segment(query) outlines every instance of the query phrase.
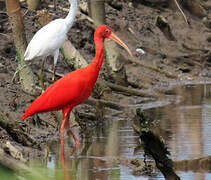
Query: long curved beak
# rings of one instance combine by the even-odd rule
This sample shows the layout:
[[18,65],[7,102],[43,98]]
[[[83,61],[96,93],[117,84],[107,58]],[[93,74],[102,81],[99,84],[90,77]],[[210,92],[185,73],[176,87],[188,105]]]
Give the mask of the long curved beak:
[[115,41],[117,43],[125,49],[126,49],[129,54],[134,62],[134,58],[130,50],[125,43],[123,43],[112,31],[110,35],[108,38]]

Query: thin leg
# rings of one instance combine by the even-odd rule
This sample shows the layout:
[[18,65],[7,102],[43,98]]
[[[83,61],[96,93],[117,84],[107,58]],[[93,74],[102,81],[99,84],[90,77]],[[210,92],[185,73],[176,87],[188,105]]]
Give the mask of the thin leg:
[[[64,152],[64,126],[67,118],[65,118],[67,117],[63,118],[62,124],[60,128],[60,132],[61,146],[61,153],[65,153]],[[61,155],[62,155],[63,154],[61,154]]]
[[71,154],[71,157],[73,155],[78,148],[80,144],[80,143],[72,131],[69,129],[68,132],[69,133],[71,134],[75,142],[75,146]]
[[64,180],[69,180],[70,179],[67,173],[67,171],[65,163],[64,152],[63,146],[61,143],[61,159],[62,165],[64,172]]
[[54,6],[54,10],[56,10],[56,8],[57,0],[53,0]]
[[53,73],[52,80],[54,83],[55,79],[55,75],[56,69],[56,65],[54,63],[53,69]]
[[80,144],[79,140],[77,138],[70,128],[69,119],[69,117],[65,122],[65,126],[64,124],[65,129],[69,130],[67,132],[72,135],[73,138],[75,142],[75,148],[77,149]]
[[41,68],[39,76],[42,89],[45,90],[44,81],[43,73],[45,61],[45,59],[43,59],[41,66]]
[[59,50],[58,48],[55,52],[54,50],[54,60],[53,73],[52,81],[55,81],[55,76],[56,66],[59,54]]
[[73,155],[75,151],[76,151],[80,144],[80,143],[74,134],[70,129],[69,120],[69,114],[72,108],[70,107],[66,107],[68,108],[64,108],[63,111],[63,121],[60,129],[61,141],[61,149],[63,149],[64,141],[64,128],[67,129],[68,129],[68,134],[69,132],[72,136],[75,142],[75,146],[72,153],[70,154]]

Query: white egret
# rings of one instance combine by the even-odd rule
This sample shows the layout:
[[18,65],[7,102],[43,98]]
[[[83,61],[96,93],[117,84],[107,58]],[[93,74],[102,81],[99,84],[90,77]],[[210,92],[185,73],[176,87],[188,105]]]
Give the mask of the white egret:
[[27,60],[33,60],[31,59],[42,57],[43,59],[40,75],[41,84],[43,89],[44,89],[43,75],[43,70],[44,62],[47,56],[52,55],[54,56],[54,68],[53,81],[55,77],[55,68],[59,54],[59,49],[65,41],[67,34],[73,23],[76,15],[77,9],[77,0],[69,0],[70,6],[69,12],[67,16],[63,19],[57,19],[52,21],[48,24],[43,27],[34,35],[32,39],[28,45],[24,55],[24,59]]

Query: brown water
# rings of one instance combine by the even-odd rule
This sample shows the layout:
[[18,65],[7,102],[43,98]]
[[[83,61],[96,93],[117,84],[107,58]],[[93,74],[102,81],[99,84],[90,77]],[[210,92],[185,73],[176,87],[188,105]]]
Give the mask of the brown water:
[[[74,156],[70,156],[71,148],[66,145],[65,154],[66,173],[68,176],[67,180],[132,180],[141,179],[145,180],[160,179],[164,179],[162,174],[158,172],[154,172],[153,177],[146,177],[134,176],[132,170],[128,166],[123,163],[119,163],[118,159],[125,158],[143,158],[143,150],[134,155],[134,150],[138,144],[138,136],[135,135],[132,128],[132,121],[128,118],[126,114],[122,112],[114,118],[110,120],[102,127],[95,128],[90,143],[82,143]],[[171,105],[156,107],[150,105],[144,106],[146,109],[157,122],[157,126],[156,131],[162,136],[170,150],[172,159],[175,160],[194,159],[211,155],[211,85],[186,85],[188,86],[177,88],[176,92],[179,93]],[[37,171],[43,172],[50,179],[62,180],[64,171],[61,164],[59,148],[59,143],[53,143],[50,147],[51,152],[50,153],[47,160],[39,161],[39,166],[35,165]],[[211,175],[210,170],[206,170],[196,169],[198,170],[181,171],[177,171],[177,174],[184,180],[207,180],[211,179]],[[174,104],[178,99],[183,99],[181,103]],[[43,170],[43,165],[47,168]]]

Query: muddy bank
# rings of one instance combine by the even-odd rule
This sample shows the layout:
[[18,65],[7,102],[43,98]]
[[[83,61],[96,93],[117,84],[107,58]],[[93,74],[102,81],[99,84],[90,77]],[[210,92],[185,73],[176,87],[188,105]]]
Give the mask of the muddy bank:
[[[110,1],[106,4],[106,22],[122,40],[129,46],[133,53],[137,62],[136,64],[131,63],[126,54],[123,50],[119,49],[122,54],[122,62],[126,69],[128,81],[138,84],[137,90],[156,95],[156,98],[127,95],[121,92],[112,90],[112,101],[122,107],[118,111],[106,106],[84,104],[77,107],[74,112],[76,116],[76,129],[80,129],[79,136],[89,139],[91,131],[97,126],[99,126],[113,118],[111,112],[127,114],[129,119],[133,119],[135,109],[147,102],[154,103],[155,100],[166,100],[176,94],[171,89],[172,85],[190,82],[210,81],[210,63],[211,59],[210,42],[211,31],[207,25],[207,23],[203,23],[202,17],[198,17],[185,8],[184,10],[190,25],[186,23],[178,10],[169,6],[160,6],[157,4],[141,3],[145,1],[122,1],[115,4]],[[35,157],[44,156],[47,145],[50,141],[59,140],[59,135],[58,131],[61,120],[61,114],[47,113],[34,116],[23,122],[19,118],[35,97],[25,94],[22,90],[17,74],[17,65],[15,57],[15,48],[13,42],[11,27],[9,23],[4,4],[0,0],[0,7],[2,7],[0,13],[1,20],[0,31],[0,89],[0,112],[2,112],[4,121],[8,122],[12,124],[25,134],[30,135],[36,143],[26,144],[16,139],[12,136],[10,131],[3,126],[0,127],[0,138],[2,149],[8,140],[18,147],[26,159]],[[89,63],[94,58],[93,32],[94,31],[91,24],[88,20],[81,20],[77,18],[67,37]],[[31,11],[27,11],[24,1],[21,5],[25,29],[27,36],[28,42],[34,34],[41,26],[35,17],[35,12]],[[173,35],[175,39],[174,41],[167,39],[164,34],[156,25],[155,21],[158,15],[165,17],[169,24]],[[63,60],[63,56],[60,53],[57,69],[58,73],[66,74],[72,70]],[[48,8],[53,18],[65,17],[67,13],[59,7],[56,11],[46,3],[42,6]],[[41,61],[34,61],[29,64],[37,76],[41,65]],[[208,20],[211,14],[210,1],[204,2],[204,7]],[[46,70],[45,75],[46,86],[50,86],[52,73]],[[101,70],[101,79],[111,82],[107,75],[106,70],[103,66]],[[49,57],[45,66],[46,69],[52,69],[52,57]],[[58,1],[58,6],[65,8],[69,7],[68,2],[64,2]],[[140,54],[139,48],[143,48],[146,52],[145,54]],[[37,77],[37,87],[39,85]]]

